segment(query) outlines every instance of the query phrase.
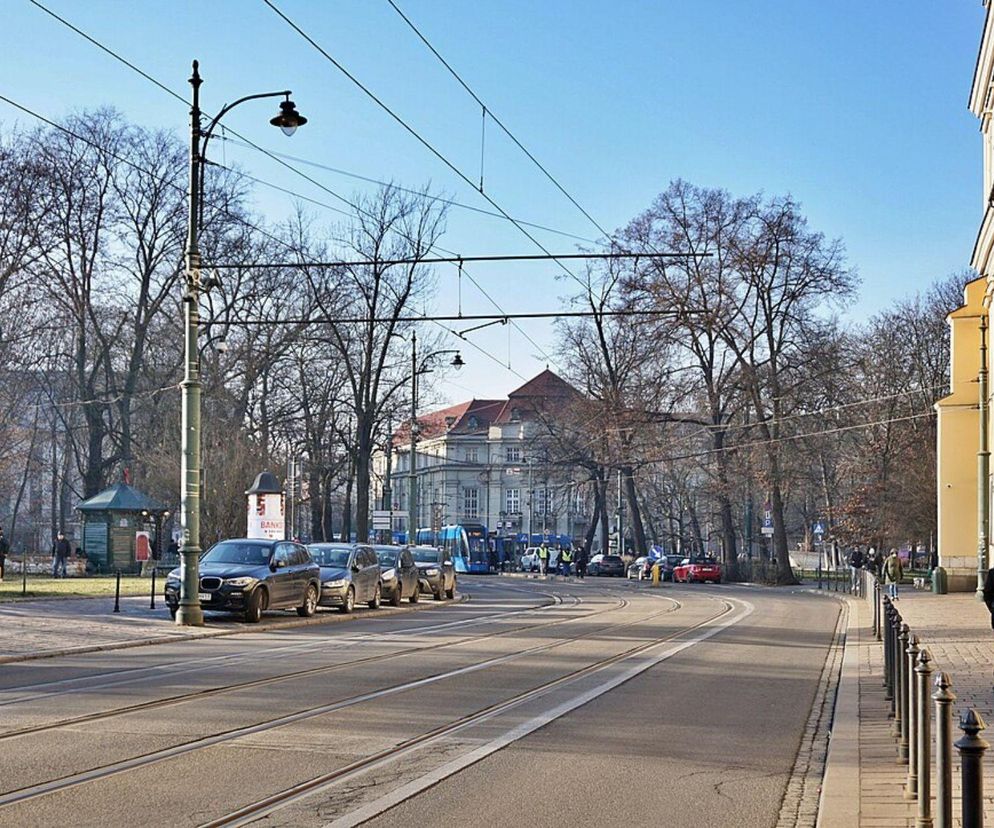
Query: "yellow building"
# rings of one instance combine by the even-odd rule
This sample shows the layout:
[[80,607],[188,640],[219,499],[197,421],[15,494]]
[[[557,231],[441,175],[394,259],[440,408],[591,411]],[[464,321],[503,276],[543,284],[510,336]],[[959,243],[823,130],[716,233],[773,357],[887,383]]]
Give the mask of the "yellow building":
[[[990,369],[991,296],[994,291],[994,130],[994,26],[990,0],[985,0],[987,13],[968,106],[980,122],[983,151],[982,219],[971,262],[979,276],[964,287],[964,304],[947,316],[951,332],[950,394],[937,403],[937,487],[939,564],[948,572],[950,590],[967,591],[978,588],[978,573],[991,561],[988,530],[991,481],[988,469],[986,485],[980,489],[978,481],[984,461],[980,453],[982,409],[987,421],[986,434],[991,435],[989,389],[985,405],[980,406],[981,354],[985,354],[987,373]],[[981,326],[985,329],[982,346]],[[987,562],[980,557],[986,552]]]

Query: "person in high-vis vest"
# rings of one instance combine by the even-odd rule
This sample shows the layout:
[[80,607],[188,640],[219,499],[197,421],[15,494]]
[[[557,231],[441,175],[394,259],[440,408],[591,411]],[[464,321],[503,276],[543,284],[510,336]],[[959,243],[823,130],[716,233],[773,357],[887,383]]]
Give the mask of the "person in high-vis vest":
[[560,562],[561,572],[564,577],[568,577],[571,573],[571,567],[573,556],[570,548],[567,548],[561,551],[559,560]]
[[544,542],[538,549],[538,553],[540,573],[544,577],[547,573],[549,557],[549,550]]

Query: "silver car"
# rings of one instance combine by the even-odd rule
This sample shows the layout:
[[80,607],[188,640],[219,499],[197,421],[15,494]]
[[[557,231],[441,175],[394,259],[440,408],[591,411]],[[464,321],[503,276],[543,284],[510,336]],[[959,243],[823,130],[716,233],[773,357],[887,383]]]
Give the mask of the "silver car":
[[311,556],[320,567],[321,577],[321,587],[320,606],[338,606],[343,613],[351,613],[357,603],[363,602],[373,609],[380,607],[382,589],[380,566],[376,554],[371,546],[364,544],[340,543],[314,543],[307,546]]

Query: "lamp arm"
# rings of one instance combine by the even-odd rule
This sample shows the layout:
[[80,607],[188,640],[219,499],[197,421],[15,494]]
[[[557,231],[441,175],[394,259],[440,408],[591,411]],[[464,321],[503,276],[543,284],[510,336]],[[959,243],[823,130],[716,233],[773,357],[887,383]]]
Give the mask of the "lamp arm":
[[203,225],[204,187],[206,160],[206,152],[209,141],[213,134],[216,127],[225,114],[245,101],[267,98],[286,96],[292,94],[290,90],[275,92],[259,93],[242,97],[229,104],[224,105],[222,109],[212,118],[206,130],[201,132],[202,138],[200,149],[199,179],[198,183],[199,195],[199,214],[197,218],[198,226]]

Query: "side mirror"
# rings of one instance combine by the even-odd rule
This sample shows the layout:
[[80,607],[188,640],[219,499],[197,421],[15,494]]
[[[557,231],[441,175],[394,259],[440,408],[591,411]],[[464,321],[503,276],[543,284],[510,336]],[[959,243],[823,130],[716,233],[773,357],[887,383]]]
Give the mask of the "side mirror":
[[352,565],[351,570],[354,572],[358,572],[362,569],[359,563],[354,561]]
[[283,559],[279,559],[275,558],[271,561],[270,568],[273,572],[278,571],[277,570],[286,566],[286,561]]

